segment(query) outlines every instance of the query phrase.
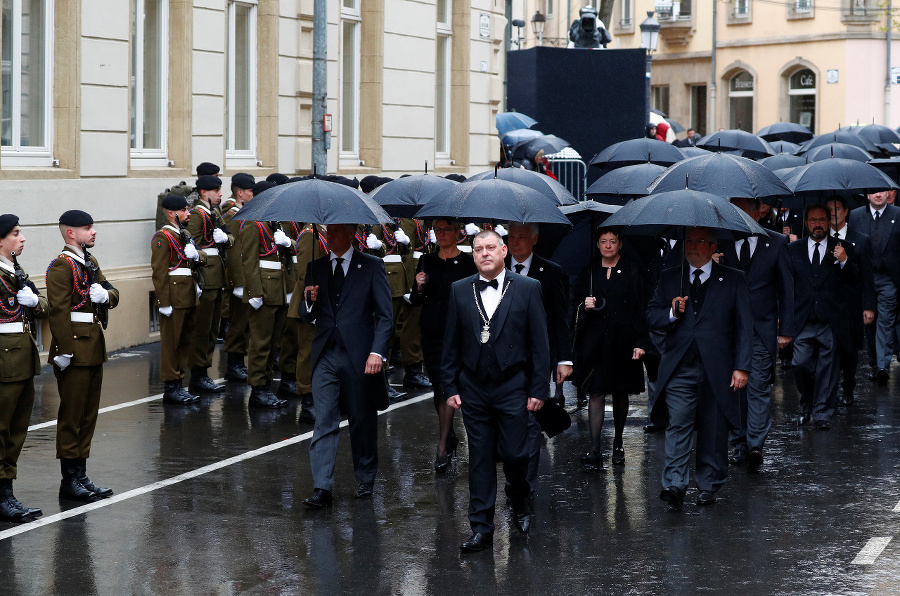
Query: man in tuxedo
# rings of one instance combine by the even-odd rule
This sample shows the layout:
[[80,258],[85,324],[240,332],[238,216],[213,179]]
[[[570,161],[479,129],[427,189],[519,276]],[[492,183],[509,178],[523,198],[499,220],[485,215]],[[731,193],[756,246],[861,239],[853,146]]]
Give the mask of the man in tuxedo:
[[384,381],[366,382],[365,375],[380,375],[392,335],[393,316],[390,289],[382,260],[359,252],[351,244],[356,232],[356,225],[331,224],[325,233],[330,254],[309,262],[305,276],[305,305],[300,305],[300,317],[316,325],[311,354],[313,399],[315,412],[315,425],[310,447],[310,461],[315,493],[303,502],[307,507],[317,509],[332,505],[333,478],[342,409],[346,412],[349,422],[353,466],[358,486],[355,499],[371,498],[377,469],[377,405],[374,393],[368,393],[367,388],[381,387]]
[[[774,364],[778,349],[788,345],[793,335],[793,278],[787,251],[787,238],[782,234],[767,231],[767,235],[723,243],[723,255],[719,262],[724,265],[743,270],[750,294],[753,319],[753,347],[751,367],[746,390],[740,392],[741,427],[732,432],[731,444],[735,447],[728,461],[734,465],[747,463],[749,472],[756,472],[763,463],[763,447],[772,423],[770,411]],[[761,216],[759,199],[740,198],[730,201],[758,222]]]
[[827,236],[828,222],[828,210],[826,206],[818,204],[807,207],[805,220],[809,233],[808,237],[792,242],[788,247],[794,279],[795,301],[794,325],[797,331],[794,341],[794,356],[795,380],[800,396],[800,414],[797,421],[799,427],[813,419],[818,430],[828,430],[837,400],[837,389],[840,370],[839,354],[851,347],[849,292],[858,279],[858,267],[849,259],[845,248],[833,238]]
[[[543,303],[547,318],[551,363],[555,363],[556,382],[559,387],[572,373],[571,337],[569,328],[568,305],[569,290],[567,277],[559,265],[543,258],[533,252],[538,239],[538,226],[534,224],[520,224],[510,223],[507,238],[509,253],[506,258],[507,268],[518,274],[537,280],[541,285]],[[529,416],[529,452],[528,479],[533,491],[536,491],[541,443],[541,427],[533,416]]]
[[868,236],[854,229],[850,229],[846,221],[848,216],[847,201],[844,197],[837,196],[825,202],[829,210],[829,235],[837,240],[847,252],[848,256],[858,267],[860,279],[851,287],[849,296],[850,310],[849,314],[852,343],[841,353],[842,393],[837,405],[846,407],[854,404],[854,394],[859,356],[859,350],[863,347],[865,334],[864,310],[875,310],[874,283],[871,265],[871,250]]
[[486,230],[476,235],[473,244],[473,255],[479,273],[456,282],[451,287],[441,367],[442,379],[450,407],[461,409],[469,443],[469,480],[470,486],[469,519],[473,535],[460,545],[463,552],[476,552],[492,547],[494,527],[493,521],[497,486],[495,455],[504,463],[504,473],[510,484],[508,493],[512,502],[515,526],[523,534],[529,533],[533,515],[528,477],[528,430],[529,412],[538,411],[549,396],[550,363],[546,316],[542,302],[540,282],[506,270],[504,266],[507,249],[497,232]]
[[[889,376],[889,370],[894,352],[894,338],[898,307],[898,288],[900,288],[900,207],[887,204],[888,192],[880,192],[868,195],[868,205],[853,210],[850,215],[849,224],[851,228],[869,236],[871,249],[871,262],[873,274],[874,292],[877,308],[877,315],[875,343],[875,369],[870,378],[878,382],[879,386],[886,386]],[[876,311],[867,310],[866,319],[869,324],[875,319]]]
[[666,430],[665,461],[660,498],[675,508],[681,508],[689,481],[689,463],[694,429],[697,433],[696,474],[699,493],[697,504],[703,506],[715,503],[716,493],[726,480],[728,471],[728,433],[730,427],[740,427],[741,421],[738,391],[745,387],[752,366],[753,322],[748,287],[742,272],[716,263],[711,259],[717,248],[715,231],[708,228],[687,228],[684,253],[688,265],[664,270],[648,309],[648,327],[665,332],[665,346],[662,352],[657,382],[669,408],[669,424]]

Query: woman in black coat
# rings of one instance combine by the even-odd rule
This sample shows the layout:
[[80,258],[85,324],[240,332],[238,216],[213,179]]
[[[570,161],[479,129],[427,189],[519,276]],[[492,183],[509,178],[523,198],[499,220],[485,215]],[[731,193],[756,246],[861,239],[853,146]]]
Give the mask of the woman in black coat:
[[434,464],[436,472],[441,473],[446,471],[455,452],[458,440],[453,430],[454,409],[449,406],[441,383],[440,366],[451,284],[477,272],[472,255],[457,248],[457,240],[461,228],[458,222],[439,219],[432,222],[435,240],[439,248],[438,252],[425,254],[419,260],[415,282],[410,297],[412,305],[422,307],[419,319],[422,350],[426,372],[432,384],[434,395],[434,403],[438,416],[440,435]]
[[573,383],[589,395],[589,421],[592,449],[580,459],[583,466],[588,471],[603,469],[600,440],[604,419],[606,394],[612,394],[615,431],[613,446],[612,464],[624,465],[624,453],[622,435],[629,405],[628,394],[640,394],[644,389],[644,379],[641,361],[646,351],[651,348],[646,317],[646,307],[649,300],[649,286],[647,275],[639,265],[620,255],[621,240],[616,232],[602,229],[598,242],[601,258],[581,274],[576,282],[575,295],[578,306],[574,344],[575,368]]

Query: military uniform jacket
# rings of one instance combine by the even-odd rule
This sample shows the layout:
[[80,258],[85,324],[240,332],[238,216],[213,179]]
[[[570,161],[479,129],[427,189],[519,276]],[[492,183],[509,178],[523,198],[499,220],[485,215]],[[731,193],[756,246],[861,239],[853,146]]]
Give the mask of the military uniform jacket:
[[[57,355],[73,354],[71,364],[77,366],[96,366],[106,361],[107,357],[104,334],[96,315],[95,305],[90,301],[88,276],[83,257],[76,254],[72,247],[66,246],[48,268],[46,276],[47,295],[50,309],[49,322],[52,337],[48,363]],[[109,298],[108,307],[115,308],[119,300],[119,291],[108,285]],[[104,274],[98,269],[99,283],[107,282]],[[92,257],[92,263],[97,264],[97,260]],[[72,320],[82,318],[86,320]]]
[[[244,280],[240,246],[239,242],[236,241],[234,247],[226,252],[225,259],[225,265],[226,287],[231,290],[235,288],[244,286]],[[224,219],[231,235],[233,239],[238,239],[242,221],[233,219],[234,215],[241,209],[232,203],[224,215]]]
[[217,214],[212,211],[215,207],[210,208],[199,201],[191,212],[191,217],[188,225],[188,229],[199,251],[204,253],[208,256],[203,265],[203,282],[202,289],[224,289],[226,285],[225,261],[223,259],[222,250],[226,251],[234,245],[234,237],[230,235],[226,246],[217,245],[213,240],[213,230],[218,227],[216,223]]
[[[0,325],[15,327],[21,324],[22,332],[0,333],[0,382],[15,382],[25,380],[39,374],[41,365],[37,346],[33,337],[27,327],[22,306],[18,304],[16,297],[19,288],[13,268],[5,263],[0,262]],[[32,309],[35,318],[45,318],[49,313],[49,304],[46,298],[38,294],[38,305]],[[36,289],[32,287],[37,295]]]
[[[190,308],[196,305],[197,295],[194,281],[190,269],[193,263],[184,254],[184,244],[179,230],[170,224],[165,224],[153,237],[151,244],[151,272],[156,298],[157,307]],[[206,254],[200,252],[200,265],[208,258]]]
[[304,307],[304,290],[306,283],[305,277],[308,264],[318,258],[328,254],[327,243],[324,236],[314,233],[312,224],[304,225],[292,222],[291,230],[294,235],[289,234],[296,246],[296,259],[294,269],[295,278],[288,312],[288,316],[292,318],[300,318],[299,309]]
[[[392,229],[385,225],[373,229],[373,233],[382,240],[383,253],[379,255],[383,259],[391,291],[392,298],[399,298],[410,291],[408,268],[415,269],[415,263],[412,259],[412,251],[410,245],[398,242]],[[410,230],[404,229],[405,234],[412,239],[415,235],[410,235]]]
[[294,288],[286,286],[289,280],[279,254],[278,247],[275,243],[273,235],[275,231],[270,222],[243,221],[240,231],[240,245],[245,288],[243,302],[248,303],[250,298],[262,297],[266,305],[277,306],[286,305],[286,295]]

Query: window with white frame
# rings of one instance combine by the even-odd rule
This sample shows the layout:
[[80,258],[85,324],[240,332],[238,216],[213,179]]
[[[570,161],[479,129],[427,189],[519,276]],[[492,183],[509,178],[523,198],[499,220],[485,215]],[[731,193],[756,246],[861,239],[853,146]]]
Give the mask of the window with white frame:
[[437,5],[436,50],[435,75],[435,159],[439,162],[450,162],[450,113],[452,28],[449,7],[451,0],[438,0]]
[[625,27],[633,27],[633,0],[621,0],[621,15],[620,26],[624,28]]
[[157,166],[167,166],[167,142],[168,0],[134,0],[134,19],[132,35],[131,128],[131,157],[138,165]]
[[256,166],[256,38],[256,0],[232,0],[228,3],[227,18],[226,62],[226,161],[228,166]]
[[555,11],[555,4],[554,0],[546,0],[546,15],[549,16],[554,15]]
[[750,0],[736,0],[734,6],[734,16],[740,18],[745,17],[749,17],[750,11]]
[[813,0],[795,0],[795,9],[797,13],[807,13],[812,11],[813,5]]
[[51,147],[52,51],[53,12],[51,0],[2,0],[2,72],[0,106],[0,150],[4,166],[51,166],[53,161]]
[[361,0],[341,0],[341,72],[340,159],[346,166],[359,165],[360,95],[360,90]]

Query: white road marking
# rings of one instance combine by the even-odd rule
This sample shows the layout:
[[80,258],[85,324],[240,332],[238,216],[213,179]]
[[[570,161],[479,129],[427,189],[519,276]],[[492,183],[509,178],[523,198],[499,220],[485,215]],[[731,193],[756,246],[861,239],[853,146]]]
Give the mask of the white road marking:
[[[298,444],[311,438],[314,433],[310,431],[285,440],[280,441],[188,472],[119,494],[114,495],[110,498],[76,507],[50,516],[40,518],[34,522],[26,523],[4,531],[0,532],[0,541],[73,517],[102,508],[207,474],[280,449]],[[433,392],[392,405],[384,411],[379,412],[379,416],[410,405],[433,399]],[[349,424],[347,420],[340,422],[340,428],[345,428]]]
[[892,511],[896,513],[900,513],[900,502],[898,502],[898,504],[894,507]]
[[868,565],[874,563],[877,558],[892,539],[892,537],[872,537],[867,543],[851,563],[851,564]]

